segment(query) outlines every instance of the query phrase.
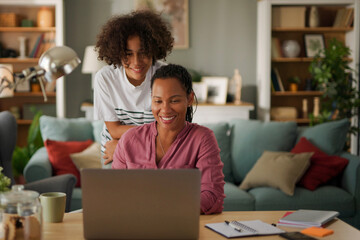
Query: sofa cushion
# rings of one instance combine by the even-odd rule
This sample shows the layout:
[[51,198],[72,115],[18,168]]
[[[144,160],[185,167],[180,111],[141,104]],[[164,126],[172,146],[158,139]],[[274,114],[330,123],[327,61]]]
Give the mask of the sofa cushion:
[[266,186],[280,189],[285,193],[289,195],[293,195],[294,189],[297,182],[302,176],[310,164],[310,158],[313,153],[307,153],[295,154],[287,152],[273,152],[265,151],[246,176],[243,182],[241,183],[240,188],[244,190],[264,186]]
[[310,166],[304,175],[300,180],[298,184],[300,186],[302,186],[310,190],[314,190],[320,185],[325,183],[342,172],[349,162],[348,159],[337,156],[332,156],[328,155],[322,151],[314,145],[308,140],[303,136],[296,145],[291,151],[293,153],[314,152],[310,160]]
[[104,121],[100,120],[96,120],[98,121],[94,121],[91,123],[93,128],[93,133],[94,139],[96,142],[101,144],[101,133],[103,129],[104,125]]
[[45,146],[47,150],[50,161],[54,171],[54,175],[68,174],[66,173],[73,174],[77,179],[76,187],[81,186],[80,177],[80,173],[70,158],[70,153],[80,152],[84,150],[92,144],[92,140],[82,141],[81,142],[77,141],[70,141],[66,142],[60,141],[53,141],[49,139],[45,141]]
[[250,194],[243,190],[238,188],[238,186],[237,186],[232,183],[230,183],[226,182],[224,186],[224,192],[226,196],[224,200],[224,211],[254,211],[255,209],[255,200]]
[[84,168],[101,168],[101,163],[99,160],[101,157],[101,146],[99,143],[95,142],[91,144],[91,145],[81,152],[70,154],[70,157],[73,162],[79,171]]
[[223,169],[224,177],[225,181],[229,182],[233,182],[232,170],[231,162],[230,143],[229,124],[224,122],[223,123],[211,124],[205,124],[203,125],[207,127],[213,131],[220,149],[220,156],[223,163],[224,164]]
[[286,195],[281,191],[277,189],[267,187],[263,187],[252,189],[248,192],[255,198],[255,211],[284,210],[311,209],[320,210],[328,210],[339,211],[341,218],[354,216],[355,212],[355,199],[350,193],[340,188],[333,186],[323,186],[313,191],[300,187],[296,187],[293,196]]
[[92,125],[90,121],[84,118],[75,118],[71,119],[67,118],[59,118],[47,116],[40,116],[40,128],[42,137],[44,141],[48,139],[59,141],[84,141],[89,139],[94,140],[93,135],[93,129]]
[[231,128],[231,147],[232,173],[234,177],[234,181],[238,184],[242,182],[246,175],[263,153],[265,150],[270,151],[290,151],[295,143],[297,132],[297,126],[295,122],[263,122],[256,120],[233,120],[230,122]]
[[343,149],[345,144],[347,135],[350,125],[350,121],[347,119],[343,119],[341,120],[333,121],[319,124],[315,126],[302,129],[299,133],[297,138],[297,142],[300,141],[301,137],[304,137],[324,152],[330,155],[336,155],[340,153]]

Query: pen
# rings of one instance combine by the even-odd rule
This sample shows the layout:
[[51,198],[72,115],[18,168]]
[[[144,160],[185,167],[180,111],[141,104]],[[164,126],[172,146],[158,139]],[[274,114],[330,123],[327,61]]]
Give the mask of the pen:
[[242,232],[242,229],[235,225],[231,222],[227,221],[225,221],[226,224],[233,228],[237,231]]

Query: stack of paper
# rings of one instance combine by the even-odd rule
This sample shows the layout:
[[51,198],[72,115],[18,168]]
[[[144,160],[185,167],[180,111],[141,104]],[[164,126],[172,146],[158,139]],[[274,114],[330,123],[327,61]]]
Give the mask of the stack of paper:
[[296,227],[305,228],[314,226],[319,227],[323,226],[325,224],[339,215],[339,212],[335,211],[310,210],[299,210],[292,213],[289,213],[285,214],[283,218],[282,218],[278,221],[278,225],[293,227]]
[[286,232],[284,230],[280,229],[269,224],[261,221],[259,220],[254,220],[250,221],[232,221],[231,223],[235,224],[236,228],[235,228],[224,222],[216,223],[209,223],[204,226],[228,238],[241,237],[249,236],[264,235],[273,235],[282,233]]

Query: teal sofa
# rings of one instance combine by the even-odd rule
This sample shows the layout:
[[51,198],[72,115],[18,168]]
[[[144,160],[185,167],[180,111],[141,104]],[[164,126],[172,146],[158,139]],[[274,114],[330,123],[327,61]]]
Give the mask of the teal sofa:
[[[290,210],[303,209],[335,210],[340,212],[340,219],[360,229],[360,158],[343,151],[349,123],[346,119],[322,124],[313,127],[303,128],[297,127],[295,122],[263,122],[255,120],[240,120],[233,120],[228,123],[207,124],[206,126],[213,130],[221,150],[221,158],[224,163],[225,189],[224,211]],[[324,152],[330,155],[338,155],[350,160],[343,173],[315,190],[311,191],[301,187],[296,187],[293,196],[286,195],[281,190],[269,187],[257,187],[246,191],[239,188],[239,185],[265,150],[270,151],[290,151],[301,137],[305,137]],[[102,126],[102,122],[93,122],[83,119],[57,119],[52,117],[44,116],[39,120],[43,138],[61,141],[83,141],[89,139],[99,142],[99,137]],[[42,148],[35,153],[25,168],[24,173],[25,179],[29,182],[48,177],[52,175],[52,169],[48,159],[46,149]],[[72,209],[81,208],[81,188],[74,188],[72,203]]]

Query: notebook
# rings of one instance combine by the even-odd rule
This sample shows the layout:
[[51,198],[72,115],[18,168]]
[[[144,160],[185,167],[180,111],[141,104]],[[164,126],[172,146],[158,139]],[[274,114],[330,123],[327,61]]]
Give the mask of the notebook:
[[335,211],[313,210],[305,210],[301,209],[292,213],[288,213],[282,218],[278,221],[278,225],[288,226],[295,227],[299,227],[304,228],[314,226],[319,227],[325,224],[339,215],[339,212]]
[[286,232],[267,223],[265,223],[259,220],[254,220],[250,221],[232,221],[230,225],[226,222],[206,224],[205,226],[222,235],[228,238],[243,237],[247,236],[266,235],[273,235],[282,233]]
[[133,170],[95,169],[83,169],[81,173],[84,238],[89,239],[197,239],[199,232],[200,198],[200,180],[201,174],[198,169],[150,170],[145,169]]

